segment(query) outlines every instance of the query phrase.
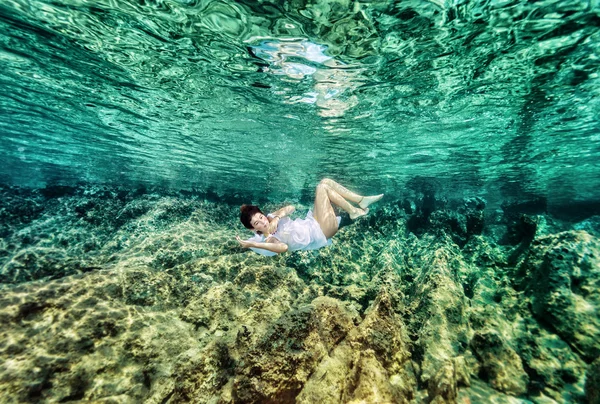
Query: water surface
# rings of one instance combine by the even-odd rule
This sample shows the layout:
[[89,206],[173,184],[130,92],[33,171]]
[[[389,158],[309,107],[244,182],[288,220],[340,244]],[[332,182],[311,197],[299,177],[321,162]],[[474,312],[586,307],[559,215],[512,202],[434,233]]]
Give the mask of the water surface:
[[600,175],[599,109],[599,6],[593,1],[441,1],[437,2],[263,1],[4,1],[0,7],[1,94],[2,174],[3,181],[24,185],[80,181],[161,185],[176,188],[211,188],[220,194],[265,195],[275,198],[296,197],[324,176],[398,196],[411,189],[410,180],[420,176],[451,193],[479,192],[492,203],[507,199],[545,197],[557,203],[598,198]]

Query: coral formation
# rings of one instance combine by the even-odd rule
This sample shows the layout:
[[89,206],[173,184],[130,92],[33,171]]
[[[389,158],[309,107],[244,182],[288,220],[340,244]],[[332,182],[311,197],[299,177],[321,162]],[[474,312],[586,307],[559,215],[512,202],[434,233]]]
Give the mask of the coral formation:
[[263,403],[403,403],[532,402],[543,403],[598,402],[599,306],[600,243],[596,235],[575,224],[540,215],[487,214],[484,201],[476,198],[455,202],[423,197],[386,204],[350,225],[341,228],[331,247],[267,258],[241,250],[232,239],[242,228],[237,222],[237,207],[209,201],[204,196],[83,187],[39,190],[2,189],[2,218],[0,322],[0,395],[4,403],[78,401],[172,403],[180,402]]

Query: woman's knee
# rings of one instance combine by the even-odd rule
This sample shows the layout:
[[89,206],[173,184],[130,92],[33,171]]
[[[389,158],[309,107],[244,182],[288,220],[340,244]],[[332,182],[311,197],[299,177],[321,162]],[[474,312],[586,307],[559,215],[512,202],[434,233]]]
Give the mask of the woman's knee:
[[324,178],[320,181],[319,185],[323,184],[323,185],[327,186],[331,186],[331,185],[333,181],[331,179],[327,178]]
[[330,188],[327,184],[323,183],[323,181],[322,181],[317,185],[316,190],[318,192],[322,192],[326,194]]
[[332,237],[337,233],[338,229],[337,219],[336,221],[335,219],[335,223],[329,223],[325,226],[321,226],[323,232],[326,238],[328,239]]

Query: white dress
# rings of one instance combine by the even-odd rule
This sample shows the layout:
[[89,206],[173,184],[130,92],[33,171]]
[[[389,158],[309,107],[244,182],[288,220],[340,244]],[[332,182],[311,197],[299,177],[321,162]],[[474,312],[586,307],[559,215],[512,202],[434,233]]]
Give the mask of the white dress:
[[[321,248],[332,244],[331,239],[327,239],[321,229],[319,224],[313,216],[312,210],[309,210],[305,219],[299,219],[292,220],[288,217],[284,217],[279,221],[277,229],[271,236],[288,245],[288,251],[305,250],[312,250]],[[253,251],[266,256],[273,256],[278,254],[267,250],[258,248],[251,248]],[[265,236],[257,234],[246,241],[265,242]],[[337,216],[338,227],[341,220],[341,216]],[[267,217],[274,217],[271,213]]]

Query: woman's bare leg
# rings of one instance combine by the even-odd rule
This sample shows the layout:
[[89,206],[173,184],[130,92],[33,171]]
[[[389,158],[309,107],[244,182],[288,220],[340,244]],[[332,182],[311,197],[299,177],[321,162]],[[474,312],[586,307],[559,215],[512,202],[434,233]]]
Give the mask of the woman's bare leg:
[[[363,209],[367,208],[370,204],[375,202],[379,200],[383,197],[383,194],[372,196],[363,196],[353,192],[344,187],[340,184],[328,178],[325,178],[320,182],[327,185],[336,192],[342,197],[347,200],[358,204]],[[349,210],[343,209],[347,211]]]
[[345,211],[349,213],[351,218],[353,219],[366,214],[368,210],[363,210],[352,205],[330,186],[325,181],[321,181],[316,190],[316,194],[313,212],[313,215],[319,224],[323,232],[327,238],[331,237],[338,231],[338,225],[335,213],[331,204],[333,203]]
[[331,238],[338,231],[338,226],[336,216],[330,201],[328,193],[329,189],[327,185],[321,183],[316,187],[315,203],[314,201],[313,215],[315,219],[319,224],[326,238]]
[[359,203],[363,196],[353,192],[344,187],[340,184],[328,178],[324,178],[326,179],[321,180],[321,183],[327,185],[345,199],[355,203]]
[[348,213],[349,213],[351,219],[356,219],[357,217],[365,215],[368,211],[368,209],[364,210],[356,207],[352,205],[338,193],[329,187],[328,192],[328,196],[330,201]]

